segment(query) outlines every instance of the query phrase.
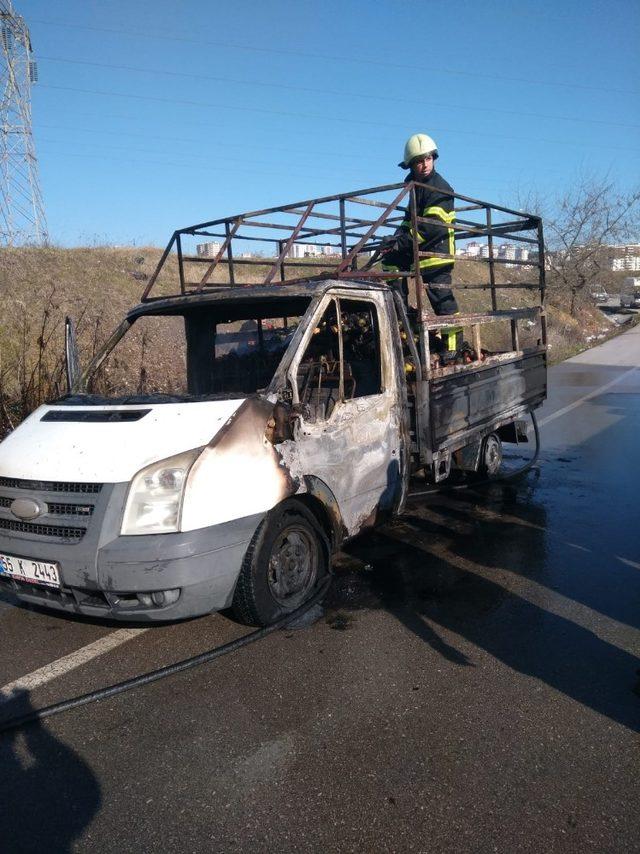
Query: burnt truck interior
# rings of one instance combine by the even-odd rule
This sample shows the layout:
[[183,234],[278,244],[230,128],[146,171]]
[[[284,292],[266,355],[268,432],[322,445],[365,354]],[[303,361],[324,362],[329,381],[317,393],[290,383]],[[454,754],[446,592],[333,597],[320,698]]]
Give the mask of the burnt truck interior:
[[[311,302],[311,297],[292,297],[282,294],[268,300],[255,299],[184,306],[180,312],[148,312],[137,316],[91,375],[89,389],[105,388],[104,380],[112,365],[130,364],[128,348],[140,351],[147,347],[150,356],[136,369],[122,374],[125,383],[130,383],[133,375],[134,387],[109,389],[109,399],[121,402],[167,402],[214,399],[231,395],[243,396],[267,390],[300,322]],[[297,395],[310,421],[328,419],[338,400],[377,394],[381,391],[380,333],[376,307],[373,302],[344,298],[330,302],[313,331],[300,363],[296,377]],[[172,353],[170,369],[161,368],[156,377],[152,372],[158,351],[168,345]],[[141,329],[146,320],[156,324],[154,329]],[[93,401],[104,403],[108,396],[104,393]],[[294,394],[285,392],[282,396],[291,400]]]
[[382,389],[379,324],[375,305],[370,302],[342,297],[338,300],[332,300],[325,310],[319,323],[315,328],[298,367],[296,381],[299,400],[309,421],[328,420],[337,402],[380,393]]
[[[173,364],[181,362],[174,390],[162,386],[171,372],[163,365],[156,380],[141,368],[134,394],[178,394],[184,399],[251,393],[268,388],[304,314],[323,284],[345,282],[388,289],[393,301],[401,341],[411,426],[412,454],[421,465],[432,465],[436,481],[447,476],[453,455],[476,444],[492,430],[503,430],[542,403],[546,394],[545,266],[542,221],[537,216],[453,193],[455,220],[448,225],[458,250],[474,246],[463,262],[483,272],[469,278],[454,276],[452,287],[464,308],[455,318],[434,315],[419,277],[422,260],[460,261],[455,255],[432,252],[417,240],[420,223],[442,226],[442,222],[415,209],[416,182],[410,181],[261,210],[189,226],[174,232],[142,295],[142,301],[125,322],[132,330],[147,316],[180,315],[182,328],[172,336]],[[327,420],[338,402],[381,391],[381,339],[375,304],[362,298],[347,299],[342,295],[331,300],[308,342],[297,371],[296,390],[278,390],[284,403],[299,402],[309,420]],[[381,256],[385,240],[408,220],[413,234],[413,262],[410,269],[390,272],[382,268]],[[112,338],[94,360],[84,379],[94,383],[117,349]],[[442,343],[452,325],[462,330],[461,344],[451,358]],[[498,347],[490,330],[498,327],[503,331]],[[507,240],[512,251],[505,254],[497,242]]]

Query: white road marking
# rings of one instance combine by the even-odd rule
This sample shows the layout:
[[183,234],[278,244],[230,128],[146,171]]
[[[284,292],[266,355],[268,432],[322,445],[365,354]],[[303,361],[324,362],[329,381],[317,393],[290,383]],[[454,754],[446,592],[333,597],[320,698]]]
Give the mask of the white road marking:
[[605,385],[601,386],[566,406],[539,421],[539,426],[541,427],[577,408],[583,403],[596,396],[625,379],[630,374],[638,370],[640,366],[634,366]]
[[0,688],[0,701],[6,701],[12,699],[12,692],[19,690],[32,690],[54,679],[55,679],[149,630],[142,627],[142,629],[126,629],[118,630],[74,652],[36,670]]

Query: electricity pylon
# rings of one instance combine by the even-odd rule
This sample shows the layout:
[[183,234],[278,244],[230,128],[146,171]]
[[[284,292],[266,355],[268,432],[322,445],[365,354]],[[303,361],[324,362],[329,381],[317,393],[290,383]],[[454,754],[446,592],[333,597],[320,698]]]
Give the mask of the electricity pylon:
[[23,18],[15,13],[11,0],[0,0],[0,245],[37,244],[47,243],[48,239],[44,206],[39,186],[37,164],[32,134],[31,111],[31,85],[37,81],[37,67],[33,60],[29,30]]

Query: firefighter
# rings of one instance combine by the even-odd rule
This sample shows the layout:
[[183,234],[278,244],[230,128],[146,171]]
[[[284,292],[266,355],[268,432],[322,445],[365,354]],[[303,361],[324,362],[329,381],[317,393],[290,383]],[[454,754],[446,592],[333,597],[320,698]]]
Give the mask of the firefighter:
[[[455,218],[453,198],[440,190],[453,193],[453,189],[435,169],[435,160],[439,157],[436,142],[429,136],[421,133],[412,135],[406,142],[403,159],[398,165],[411,171],[405,181],[416,181],[423,185],[416,188],[417,215],[441,221],[442,225],[434,223],[418,223],[418,239],[420,251],[426,251],[454,256],[455,252],[454,229],[449,227]],[[431,288],[431,284],[450,285],[454,260],[447,258],[434,257],[420,259],[421,276],[435,315],[452,315],[458,313],[458,306],[451,289]],[[410,211],[394,236],[388,239],[388,251],[384,252],[383,268],[390,271],[411,269],[413,262],[413,250],[411,216]]]

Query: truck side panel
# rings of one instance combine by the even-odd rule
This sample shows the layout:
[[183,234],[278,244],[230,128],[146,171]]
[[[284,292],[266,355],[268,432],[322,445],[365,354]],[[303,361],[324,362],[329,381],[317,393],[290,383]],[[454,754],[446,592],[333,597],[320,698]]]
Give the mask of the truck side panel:
[[539,406],[546,396],[546,355],[543,351],[521,355],[510,360],[492,364],[434,379],[430,382],[430,439],[433,452],[458,449],[489,430],[494,425],[505,422],[522,413]]

